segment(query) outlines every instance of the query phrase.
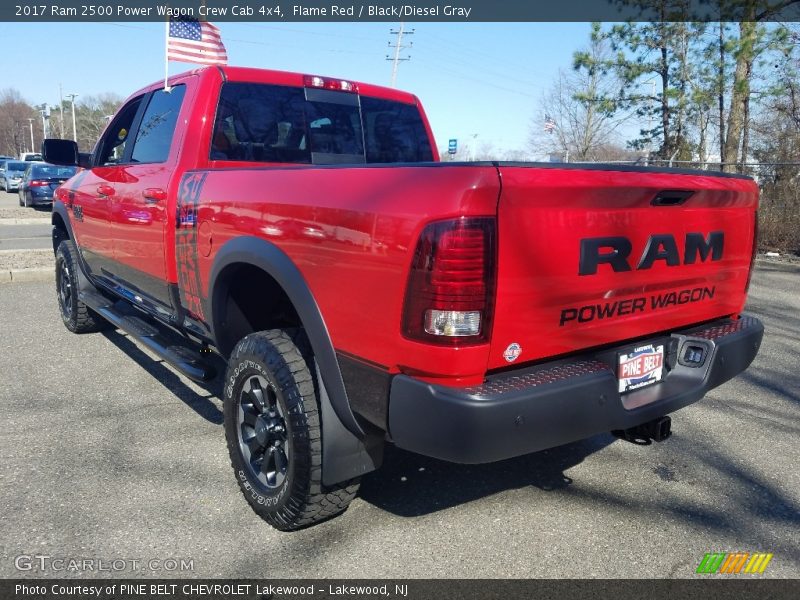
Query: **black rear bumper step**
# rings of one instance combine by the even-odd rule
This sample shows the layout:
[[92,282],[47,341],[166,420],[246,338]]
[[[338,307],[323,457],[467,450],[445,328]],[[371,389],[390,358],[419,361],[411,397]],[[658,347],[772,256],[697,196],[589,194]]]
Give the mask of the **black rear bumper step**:
[[176,369],[182,374],[193,381],[204,382],[211,380],[217,375],[215,369],[204,361],[200,353],[178,341],[178,336],[140,317],[130,315],[117,308],[117,304],[98,293],[91,291],[81,291],[79,297],[81,301],[117,328],[125,332]]
[[[392,379],[389,404],[389,432],[395,445],[406,450],[457,463],[474,464],[493,462],[573,442],[600,433],[617,430],[631,430],[646,424],[645,428],[635,432],[640,437],[665,439],[671,430],[664,416],[700,400],[708,391],[724,383],[747,368],[755,357],[761,344],[764,328],[759,319],[744,316],[737,320],[726,319],[654,338],[654,342],[674,345],[678,349],[663,382],[621,395],[615,365],[617,352],[627,346],[493,375],[480,385],[463,388],[433,384],[405,375],[397,375]],[[695,350],[699,353],[699,361],[691,360]],[[609,363],[606,356],[610,353],[615,358]]]

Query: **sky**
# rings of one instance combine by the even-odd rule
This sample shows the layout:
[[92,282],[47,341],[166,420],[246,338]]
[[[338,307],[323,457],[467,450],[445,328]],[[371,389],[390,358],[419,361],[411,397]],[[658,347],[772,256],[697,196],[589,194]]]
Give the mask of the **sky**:
[[[414,45],[401,51],[401,57],[411,57],[399,65],[396,87],[417,94],[426,110],[439,148],[445,148],[449,139],[457,138],[460,149],[490,143],[498,150],[526,149],[529,128],[544,126],[537,122],[537,103],[561,69],[570,69],[572,53],[588,43],[590,24],[586,23],[405,23],[405,28],[415,31],[402,40]],[[0,75],[0,88],[15,87],[30,104],[58,103],[60,83],[65,95],[75,93],[79,98],[113,91],[123,97],[164,76],[164,24],[158,23],[11,23],[0,23],[0,47],[4,56],[13,58]],[[227,49],[230,65],[286,70],[341,78],[389,86],[393,64],[385,58],[394,51],[387,44],[396,42],[397,23],[217,23]],[[169,62],[170,75],[191,69],[196,65]]]

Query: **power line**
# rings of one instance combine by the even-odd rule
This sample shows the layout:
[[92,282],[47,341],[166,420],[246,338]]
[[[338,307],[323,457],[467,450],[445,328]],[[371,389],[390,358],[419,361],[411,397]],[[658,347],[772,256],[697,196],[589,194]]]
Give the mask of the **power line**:
[[398,67],[399,63],[401,62],[410,60],[410,56],[401,58],[400,53],[402,49],[413,47],[413,41],[406,45],[402,43],[403,34],[410,35],[414,34],[414,29],[407,32],[404,31],[404,24],[401,20],[399,30],[390,30],[390,35],[397,35],[397,39],[395,45],[388,41],[388,47],[394,48],[394,57],[386,56],[386,60],[392,60],[393,62],[391,81],[391,87],[395,87]]

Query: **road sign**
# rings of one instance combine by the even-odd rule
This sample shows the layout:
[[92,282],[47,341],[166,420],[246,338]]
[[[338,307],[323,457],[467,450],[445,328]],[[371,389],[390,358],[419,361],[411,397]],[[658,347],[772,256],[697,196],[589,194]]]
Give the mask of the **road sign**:
[[450,139],[449,141],[448,150],[449,154],[453,155],[457,153],[457,139]]

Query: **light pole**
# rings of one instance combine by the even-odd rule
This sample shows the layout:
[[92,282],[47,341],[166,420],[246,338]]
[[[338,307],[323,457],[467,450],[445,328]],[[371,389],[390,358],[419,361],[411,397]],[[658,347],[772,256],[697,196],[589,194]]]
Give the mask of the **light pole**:
[[47,104],[45,103],[40,106],[40,111],[42,118],[43,131],[42,135],[44,140],[47,136]]
[[[652,152],[652,137],[653,115],[652,111],[649,111],[648,122],[649,132],[648,137],[647,160],[645,165],[649,165]],[[642,85],[651,84],[651,99],[656,101],[656,95],[655,91],[656,85],[656,81],[654,77],[639,84]]]
[[73,133],[73,140],[77,142],[77,131],[75,109],[75,104],[74,99],[79,95],[73,93],[67,95],[71,102],[72,115]]
[[63,96],[62,85],[60,82],[59,87],[59,96],[60,101],[59,105],[60,117],[60,136],[62,140],[64,137],[64,129],[63,106]]
[[33,124],[34,119],[32,118],[28,118],[30,128],[31,148],[31,152],[34,152],[34,147],[35,147],[34,143]]

